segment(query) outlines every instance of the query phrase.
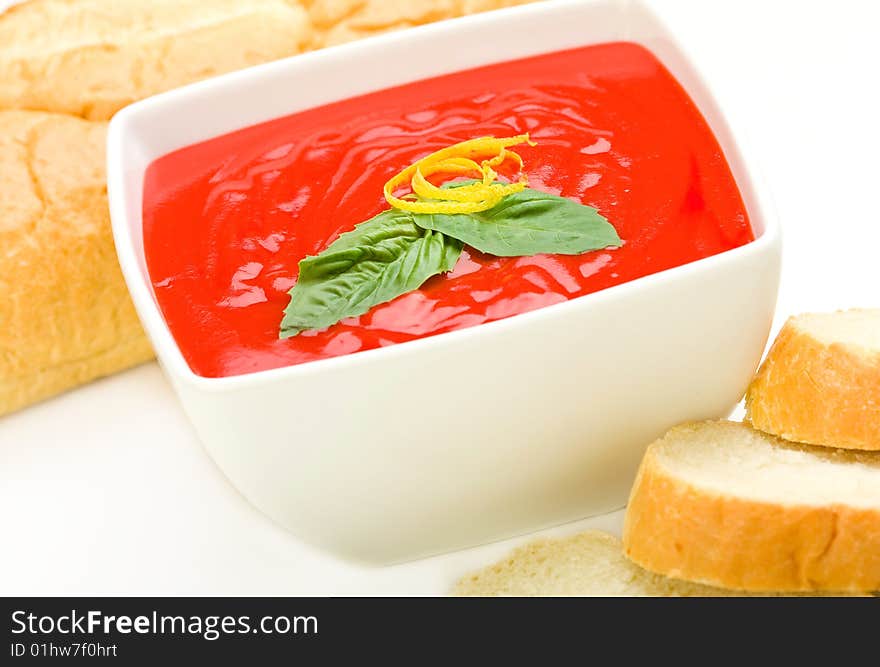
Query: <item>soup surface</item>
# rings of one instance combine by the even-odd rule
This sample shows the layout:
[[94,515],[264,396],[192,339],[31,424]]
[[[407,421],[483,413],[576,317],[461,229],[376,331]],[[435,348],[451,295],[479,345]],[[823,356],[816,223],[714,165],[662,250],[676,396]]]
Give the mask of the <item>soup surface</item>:
[[[493,321],[574,298],[743,245],[754,239],[741,197],[718,142],[685,91],[649,51],[633,43],[609,43],[488,66],[389,89],[284,117],[178,150],[156,160],[147,170],[144,186],[144,243],[149,272],[161,310],[186,360],[196,374],[213,377],[236,375],[368,350]],[[433,277],[416,290],[325,329],[279,340],[279,326],[301,258],[319,253],[339,235],[388,207],[381,190],[387,179],[426,154],[456,142],[485,135],[506,136],[528,132],[537,145],[520,147],[530,186],[595,207],[616,227],[624,246],[577,255],[543,255],[503,258],[485,255],[466,246],[453,272]]]

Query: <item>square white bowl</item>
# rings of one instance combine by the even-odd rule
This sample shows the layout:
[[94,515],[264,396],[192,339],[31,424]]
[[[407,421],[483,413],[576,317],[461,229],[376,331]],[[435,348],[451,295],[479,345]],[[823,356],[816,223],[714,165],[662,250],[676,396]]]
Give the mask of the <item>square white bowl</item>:
[[[301,538],[345,557],[380,563],[404,560],[498,539],[622,507],[645,446],[669,427],[684,420],[726,416],[739,400],[759,361],[772,323],[780,270],[780,233],[761,183],[752,180],[753,165],[738,130],[735,136],[709,86],[701,78],[673,34],[640,2],[550,2],[457,19],[290,58],[191,85],[129,106],[113,118],[108,137],[108,186],[114,234],[122,269],[137,309],[159,359],[212,458],[251,503]],[[559,304],[480,326],[356,354],[233,377],[205,378],[191,372],[160,313],[145,263],[142,233],[142,191],[145,168],[155,159],[178,148],[308,108],[424,78],[548,52],[617,40],[635,41],[649,48],[687,89],[717,136],[740,188],[757,238],[746,246]]]

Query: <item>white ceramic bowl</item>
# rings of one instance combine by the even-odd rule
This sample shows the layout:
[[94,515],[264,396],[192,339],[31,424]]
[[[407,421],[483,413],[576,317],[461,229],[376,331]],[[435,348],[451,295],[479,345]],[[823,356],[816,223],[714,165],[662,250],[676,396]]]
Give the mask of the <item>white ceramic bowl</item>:
[[[622,507],[645,445],[678,421],[726,416],[741,396],[760,359],[772,321],[780,266],[780,234],[761,184],[752,180],[747,152],[733,134],[712,93],[669,31],[640,3],[596,1],[537,4],[445,22],[291,58],[202,82],[134,104],[115,116],[108,132],[108,179],[113,228],[121,265],[138,311],[159,358],[208,451],[233,484],[257,507],[301,538],[346,557],[375,562],[398,561],[493,540]],[[398,84],[495,62],[618,39],[641,42],[656,54],[688,90],[721,142],[743,196],[758,239],[746,246],[566,302],[493,323],[402,344],[291,367],[216,379],[197,376],[189,369],[159,311],[145,265],[142,237],[142,189],[144,170],[153,159],[187,145],[297,111]]]

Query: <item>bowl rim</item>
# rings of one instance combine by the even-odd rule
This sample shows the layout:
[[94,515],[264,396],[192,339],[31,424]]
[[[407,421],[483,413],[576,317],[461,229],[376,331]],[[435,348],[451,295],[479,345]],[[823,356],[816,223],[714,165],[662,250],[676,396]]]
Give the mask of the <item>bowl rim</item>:
[[[285,58],[204,80],[138,101],[116,113],[109,125],[107,141],[107,178],[112,230],[121,269],[139,317],[167,373],[190,386],[211,392],[223,392],[332,371],[345,366],[373,365],[400,355],[415,355],[434,346],[453,345],[462,340],[499,335],[544,319],[565,317],[567,312],[609,299],[625,298],[628,294],[672,281],[690,279],[704,272],[762,254],[778,254],[781,249],[781,229],[755,151],[740,123],[732,126],[724,96],[708,84],[684,45],[643,0],[553,0],[440,21]],[[156,302],[149,279],[140,270],[140,255],[133,240],[133,231],[142,232],[142,223],[132,224],[127,213],[129,169],[125,167],[125,144],[129,141],[133,123],[164,108],[184,106],[208,91],[231,90],[263,74],[318,67],[338,57],[353,60],[365,55],[377,54],[387,45],[422,47],[425,41],[449,36],[465,27],[491,29],[493,23],[512,18],[525,21],[535,16],[589,6],[611,6],[639,14],[667,39],[716,115],[712,122],[706,118],[716,136],[725,129],[732,145],[725,152],[729,163],[738,158],[744,166],[744,182],[736,181],[740,191],[751,189],[755,205],[748,211],[756,238],[745,245],[571,299],[510,317],[383,347],[313,361],[230,376],[211,377],[197,374],[187,363]],[[438,75],[426,74],[408,78],[402,75],[397,86]],[[546,49],[503,58],[500,62],[551,51]],[[447,70],[453,72],[479,67],[479,63]],[[141,182],[151,160],[136,173]],[[216,136],[254,125],[247,122]],[[303,106],[299,111],[324,105],[320,103]],[[755,220],[763,222],[763,230],[754,229]],[[581,46],[602,42],[587,38]],[[702,115],[706,116],[706,109],[697,104]],[[690,96],[694,87],[684,87]],[[389,86],[369,88],[381,91]],[[177,146],[181,149],[197,140]],[[345,99],[361,93],[335,98]]]

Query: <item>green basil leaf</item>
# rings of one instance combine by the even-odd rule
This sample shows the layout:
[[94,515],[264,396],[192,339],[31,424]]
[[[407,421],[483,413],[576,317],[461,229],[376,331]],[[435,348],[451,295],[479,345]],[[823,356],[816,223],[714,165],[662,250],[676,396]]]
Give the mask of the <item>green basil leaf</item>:
[[430,277],[450,270],[455,266],[462,249],[462,243],[436,231],[425,229],[414,224],[412,214],[394,209],[384,212],[356,226],[354,230],[343,234],[319,255],[306,257],[299,264],[299,278],[289,293],[291,297],[280,326],[279,338],[292,337],[305,330],[326,328],[344,318],[361,315],[374,306],[416,289]]
[[[525,256],[546,253],[572,255],[610,247],[619,247],[622,242],[615,229],[596,209],[565,198],[527,188],[519,193],[508,195],[494,207],[486,211],[470,214],[414,214],[413,219],[420,227],[441,232],[485,253],[500,256]],[[453,187],[468,184],[464,180],[449,185]]]

